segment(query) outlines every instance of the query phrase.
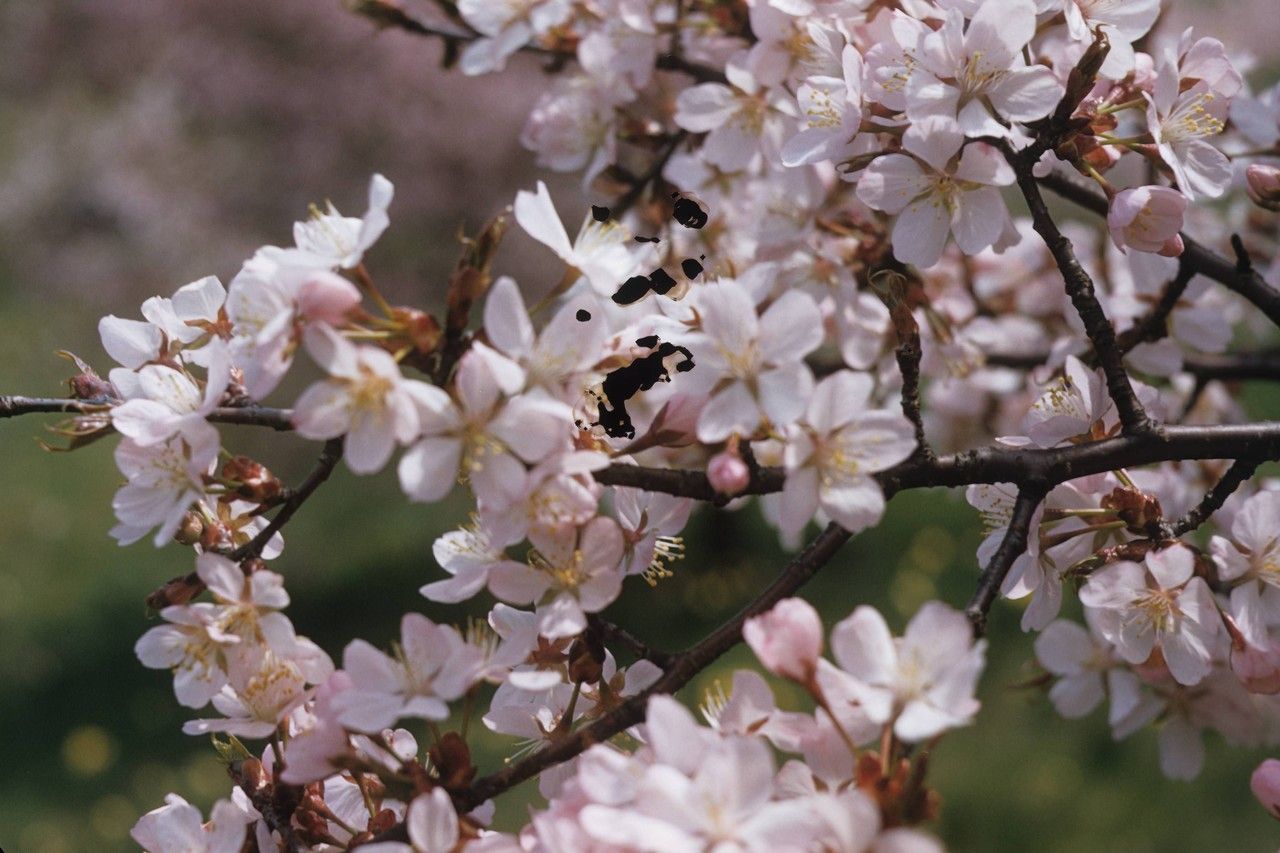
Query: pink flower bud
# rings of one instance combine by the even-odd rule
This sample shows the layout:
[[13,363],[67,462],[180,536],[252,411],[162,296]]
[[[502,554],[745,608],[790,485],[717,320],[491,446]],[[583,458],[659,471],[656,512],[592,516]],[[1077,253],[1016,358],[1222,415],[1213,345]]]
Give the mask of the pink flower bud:
[[1248,195],[1254,203],[1265,209],[1273,211],[1280,211],[1280,168],[1270,165],[1256,163],[1249,166],[1246,171],[1246,178]]
[[741,493],[750,483],[750,471],[744,460],[736,453],[726,450],[712,457],[708,464],[706,472],[711,485],[718,493],[727,496],[733,496]]
[[1274,759],[1267,759],[1256,768],[1251,777],[1250,783],[1253,794],[1272,816],[1280,820],[1280,760]]
[[1175,257],[1182,252],[1182,242],[1179,235],[1188,201],[1185,196],[1171,188],[1156,186],[1145,186],[1120,192],[1112,201],[1108,216],[1108,223],[1113,240],[1118,247]]
[[1246,644],[1241,647],[1233,647],[1230,656],[1230,664],[1233,671],[1249,692],[1257,694],[1271,694],[1280,693],[1280,644],[1272,643],[1269,648],[1261,649]]
[[743,637],[764,667],[774,674],[801,682],[808,682],[813,676],[823,645],[823,627],[819,616],[812,606],[798,598],[783,599],[766,613],[748,620],[743,627]]
[[298,311],[304,317],[310,320],[336,325],[342,323],[348,311],[359,303],[361,298],[359,290],[348,280],[338,275],[325,271],[319,271],[303,281],[298,290],[297,299]]

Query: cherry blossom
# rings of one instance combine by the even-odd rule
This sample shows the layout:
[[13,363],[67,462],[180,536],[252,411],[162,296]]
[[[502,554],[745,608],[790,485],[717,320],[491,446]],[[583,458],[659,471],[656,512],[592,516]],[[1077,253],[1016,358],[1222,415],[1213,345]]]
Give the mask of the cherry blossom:
[[860,605],[851,616],[836,625],[831,634],[832,652],[841,670],[857,682],[856,690],[867,714],[877,722],[892,720],[895,735],[908,742],[923,741],[951,728],[968,724],[979,707],[972,695],[985,659],[985,641],[974,642],[969,624],[962,614],[939,602],[928,602],[913,616],[902,639],[893,638],[882,616],[872,608]]
[[1212,658],[1218,651],[1221,638],[1221,622],[1211,593],[1203,578],[1193,575],[1194,555],[1186,546],[1176,545],[1162,551],[1149,553],[1142,564],[1126,561],[1116,562],[1094,573],[1080,592],[1081,601],[1088,607],[1095,609],[1098,628],[1125,661],[1134,664],[1144,663],[1158,643],[1170,672],[1180,684],[1194,685],[1209,673]]
[[813,383],[812,373],[802,361],[821,341],[820,315],[812,299],[803,293],[791,292],[778,299],[759,317],[747,291],[737,282],[722,282],[701,289],[699,300],[704,337],[693,342],[698,381],[705,384],[725,377],[702,410],[697,427],[698,440],[710,443],[724,440],[735,433],[749,437],[766,419],[777,427],[793,421],[803,410],[802,403]]
[[933,116],[911,125],[902,138],[906,154],[890,154],[876,159],[866,170],[858,184],[858,197],[869,206],[897,216],[892,235],[895,254],[901,261],[925,267],[938,262],[949,234],[953,234],[960,250],[971,255],[991,246],[1005,228],[1009,216],[997,187],[1012,184],[1015,176],[996,150],[981,142],[964,146],[963,133],[946,117]]
[[1231,612],[1237,626],[1248,642],[1259,648],[1269,647],[1268,628],[1280,622],[1280,546],[1275,533],[1280,515],[1280,492],[1263,491],[1249,498],[1235,516],[1231,528],[1231,538],[1215,536],[1211,544],[1220,579],[1233,583],[1230,595]]
[[579,529],[573,527],[547,530],[534,529],[528,534],[534,548],[528,565],[506,564],[490,573],[490,587],[497,596],[513,604],[537,604],[540,621],[539,633],[550,639],[576,635],[586,627],[586,614],[598,611],[614,600],[620,591],[623,577],[620,565],[624,549],[623,537],[617,522],[600,516]]
[[1032,0],[989,0],[978,5],[966,28],[960,11],[951,9],[939,30],[922,35],[917,50],[924,72],[911,75],[907,90],[907,115],[913,122],[935,115],[956,119],[962,132],[969,137],[1010,135],[1010,128],[1002,121],[1024,122],[1044,117],[1056,106],[1064,90],[1048,67],[1025,64],[1020,53],[1036,32],[1036,11]]
[[169,794],[166,798],[166,805],[151,811],[139,819],[130,832],[131,837],[149,853],[169,853],[174,850],[195,853],[239,853],[245,840],[247,826],[255,818],[230,800],[222,799],[214,804],[209,822],[205,823],[199,810],[177,794]]
[[356,346],[323,325],[308,328],[306,339],[309,352],[329,375],[328,379],[315,383],[300,396],[295,406],[293,420],[299,434],[307,438],[326,439],[343,436],[344,458],[352,472],[365,474],[379,471],[389,459],[396,445],[409,443],[420,433],[419,421],[413,392],[407,387],[413,380],[404,380],[393,357],[384,351],[367,345]]
[[785,599],[768,612],[748,620],[743,626],[743,637],[762,664],[773,673],[804,683],[813,677],[822,649],[822,623],[816,611],[801,599]]
[[821,381],[813,391],[805,417],[797,427],[789,430],[785,460],[787,476],[781,522],[784,530],[799,531],[818,509],[850,531],[858,531],[878,521],[884,510],[884,493],[871,475],[894,465],[909,457],[917,444],[911,423],[898,412],[870,409],[872,382],[869,376],[841,370]]
[[309,220],[295,223],[293,233],[297,248],[332,268],[350,269],[359,265],[365,253],[389,226],[387,210],[394,195],[394,187],[383,175],[375,174],[371,179],[368,194],[368,208],[361,218],[342,216],[330,202],[326,211],[315,210]]
[[538,462],[566,444],[570,420],[567,406],[552,399],[527,395],[504,400],[504,394],[516,394],[525,383],[524,372],[516,363],[478,343],[460,360],[455,383],[455,399],[437,387],[414,382],[407,389],[416,408],[420,438],[402,457],[398,470],[401,486],[414,501],[435,501],[449,492],[459,475],[468,479],[479,497],[501,500],[506,493],[505,481],[523,461]]
[[343,668],[352,682],[351,689],[334,696],[332,702],[336,718],[343,725],[358,731],[375,734],[403,717],[417,717],[439,721],[448,715],[447,702],[463,695],[476,671],[478,660],[452,627],[436,625],[420,614],[410,613],[402,618],[400,640],[396,657],[389,656],[362,640],[354,640],[344,651]]
[[1183,247],[1180,232],[1188,202],[1185,196],[1175,190],[1156,185],[1122,191],[1113,199],[1108,215],[1108,223],[1113,241],[1122,249],[1129,247],[1144,252],[1152,252],[1171,257],[1181,254]]

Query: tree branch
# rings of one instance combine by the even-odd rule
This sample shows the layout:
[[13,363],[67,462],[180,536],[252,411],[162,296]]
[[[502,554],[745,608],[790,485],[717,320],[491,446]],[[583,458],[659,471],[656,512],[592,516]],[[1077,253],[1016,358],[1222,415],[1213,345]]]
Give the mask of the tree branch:
[[1182,518],[1171,526],[1170,530],[1173,537],[1180,537],[1194,530],[1210,518],[1242,484],[1251,478],[1264,460],[1257,457],[1243,457],[1236,460],[1212,489],[1207,493],[1199,504]]
[[[1207,248],[1183,233],[1184,250],[1179,259],[1196,273],[1202,274],[1246,299],[1265,314],[1275,325],[1280,326],[1280,292],[1268,284],[1257,271],[1237,260],[1233,261]],[[1052,173],[1038,181],[1056,194],[1103,217],[1107,215],[1107,201],[1102,196],[1058,173]]]
[[[1231,381],[1255,380],[1280,381],[1280,351],[1268,350],[1254,353],[1226,353],[1222,354],[1202,353],[1184,355],[1182,372],[1188,373],[1205,382],[1214,380]],[[994,353],[986,355],[985,362],[988,366],[1030,370],[1045,364],[1050,360],[1050,352],[1017,354]]]
[[573,758],[592,745],[604,742],[643,719],[646,705],[650,696],[673,693],[684,686],[698,673],[743,639],[740,632],[746,620],[768,610],[781,599],[791,596],[816,574],[850,537],[849,532],[832,523],[788,564],[773,582],[732,618],[717,628],[698,643],[678,655],[663,675],[649,687],[590,724],[522,760],[478,780],[466,791],[454,796],[459,812],[469,811],[489,799],[553,766]]
[[1030,528],[1037,508],[1043,500],[1047,492],[1046,486],[1037,483],[1026,485],[1019,491],[1006,532],[997,550],[982,573],[978,586],[965,611],[973,626],[975,637],[981,637],[985,633],[988,613],[999,591],[1013,564],[1027,549]]
[[594,614],[588,614],[589,625],[597,631],[604,642],[619,645],[625,648],[638,658],[649,661],[665,671],[671,667],[678,655],[656,649],[627,630]]
[[[225,555],[236,563],[259,556],[271,539],[293,516],[298,510],[333,472],[342,457],[343,449],[343,438],[339,437],[326,442],[315,466],[308,476],[287,498],[269,524],[249,541]],[[174,578],[159,587],[147,596],[146,603],[152,610],[158,610],[170,604],[185,602],[204,590],[205,586],[195,571]],[[175,601],[175,592],[180,599]]]
[[1018,185],[1031,213],[1034,228],[1044,241],[1063,276],[1067,292],[1086,330],[1105,378],[1109,393],[1115,403],[1124,431],[1133,434],[1151,432],[1153,424],[1138,399],[1123,365],[1123,357],[1116,338],[1115,330],[1097,298],[1093,282],[1076,257],[1070,240],[1064,236],[1052,218],[1044,201],[1034,174],[1035,159],[1015,152],[1005,143],[1003,147],[1006,158],[1014,170]]

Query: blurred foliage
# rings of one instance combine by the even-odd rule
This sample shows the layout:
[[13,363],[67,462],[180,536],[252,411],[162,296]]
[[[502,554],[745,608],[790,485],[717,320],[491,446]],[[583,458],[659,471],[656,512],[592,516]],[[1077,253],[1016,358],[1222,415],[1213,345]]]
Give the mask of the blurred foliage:
[[[38,418],[0,421],[0,537],[5,561],[0,573],[0,739],[0,846],[12,853],[129,850],[128,828],[173,789],[205,808],[230,789],[207,740],[181,735],[181,723],[195,714],[175,704],[168,674],[143,669],[132,655],[132,644],[150,624],[141,600],[156,584],[190,567],[180,547],[158,551],[145,543],[120,550],[108,537],[111,495],[118,481],[107,441],[69,456],[42,453],[31,440],[43,431]],[[1018,631],[1016,607],[1000,602],[991,621],[990,665],[979,690],[985,707],[975,726],[947,736],[932,759],[931,778],[944,800],[938,831],[957,850],[1219,850],[1227,837],[1233,850],[1273,850],[1280,831],[1248,793],[1248,774],[1267,751],[1233,749],[1213,738],[1205,773],[1192,784],[1167,781],[1159,774],[1153,730],[1114,744],[1100,710],[1082,723],[1060,720],[1039,691],[1016,686],[1032,675],[1030,638]],[[461,496],[430,508],[404,503],[391,474],[357,479],[342,469],[286,529],[287,550],[273,568],[284,573],[293,602],[288,612],[298,628],[340,660],[342,647],[356,636],[385,644],[397,631],[400,614],[415,609],[437,619],[462,621],[463,612],[430,605],[416,588],[442,575],[430,557],[430,543],[466,513]],[[855,538],[803,593],[833,623],[862,602],[881,608],[897,630],[922,601],[936,596],[960,607],[972,592],[978,519],[955,495],[909,492],[894,498],[884,525]],[[634,581],[608,615],[660,647],[676,650],[694,641],[747,600],[787,558],[751,506],[737,512],[703,511],[686,531],[687,557],[656,590]],[[63,341],[86,340],[93,320],[70,312],[38,325],[38,302],[12,299],[0,304],[0,358],[4,387],[54,394],[65,371],[52,353]],[[266,458],[290,482],[304,476],[315,448],[295,437],[243,430],[228,434],[228,443]],[[683,697],[695,706],[717,680],[727,686],[733,668],[751,663],[741,646],[699,677]],[[500,801],[499,825],[512,828],[539,797],[529,783]],[[474,726],[482,771],[499,767],[511,743]],[[802,699],[785,685],[777,685],[780,705],[799,708]],[[1255,388],[1257,409],[1274,409],[1274,396]]]

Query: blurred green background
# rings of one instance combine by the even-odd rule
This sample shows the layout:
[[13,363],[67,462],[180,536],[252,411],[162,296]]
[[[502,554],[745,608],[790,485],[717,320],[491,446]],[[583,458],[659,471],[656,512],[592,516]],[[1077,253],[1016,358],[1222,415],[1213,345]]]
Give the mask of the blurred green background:
[[[358,213],[369,172],[383,170],[398,184],[391,226],[371,265],[394,298],[434,303],[456,252],[451,237],[459,221],[474,227],[542,175],[515,140],[528,106],[545,82],[524,59],[500,81],[471,81],[435,68],[439,47],[393,33],[378,36],[330,2],[233,0],[10,3],[0,2],[0,277],[0,393],[57,394],[68,367],[53,351],[70,348],[106,369],[94,327],[102,313],[135,316],[139,301],[214,271],[226,281],[259,243],[287,241],[289,222],[326,195]],[[141,601],[160,582],[191,567],[181,548],[117,547],[107,534],[117,476],[107,441],[69,456],[42,453],[40,418],[0,421],[0,847],[11,853],[130,850],[129,826],[173,790],[205,808],[229,789],[208,742],[179,732],[190,713],[173,701],[169,674],[143,669],[131,653],[135,640],[151,625]],[[1248,774],[1268,751],[1232,749],[1211,736],[1207,769],[1194,784],[1166,781],[1158,771],[1153,730],[1114,744],[1100,711],[1082,723],[1059,720],[1041,694],[1019,688],[1031,650],[1012,606],[999,604],[992,620],[990,664],[979,689],[985,708],[975,725],[945,738],[930,774],[944,801],[937,832],[957,850],[1270,850],[1280,843],[1280,829],[1248,794]],[[406,609],[460,622],[463,613],[432,607],[415,590],[441,575],[429,555],[432,539],[465,516],[460,499],[425,508],[401,500],[392,474],[356,479],[342,468],[286,530],[286,555],[272,567],[286,575],[295,626],[338,658],[351,638],[390,641]],[[973,586],[979,520],[954,494],[909,492],[894,499],[883,525],[856,538],[804,593],[832,621],[865,602],[883,609],[895,629],[928,597],[963,605]],[[686,532],[687,557],[656,590],[635,582],[607,615],[658,646],[674,650],[695,641],[770,578],[786,557],[750,509],[699,514]],[[1180,6],[1182,18],[1225,38],[1244,38],[1259,52],[1273,51],[1278,33],[1273,1]],[[314,448],[294,436],[228,430],[226,444],[264,459],[289,483],[307,471]],[[535,291],[555,280],[550,260],[517,235],[505,266]],[[749,658],[739,648],[685,691],[690,702]],[[499,823],[513,827],[537,793],[528,784],[501,801]],[[481,771],[499,767],[508,741],[481,740]],[[578,205],[573,179],[554,181],[568,211]],[[1259,414],[1277,414],[1268,388],[1250,396]]]

